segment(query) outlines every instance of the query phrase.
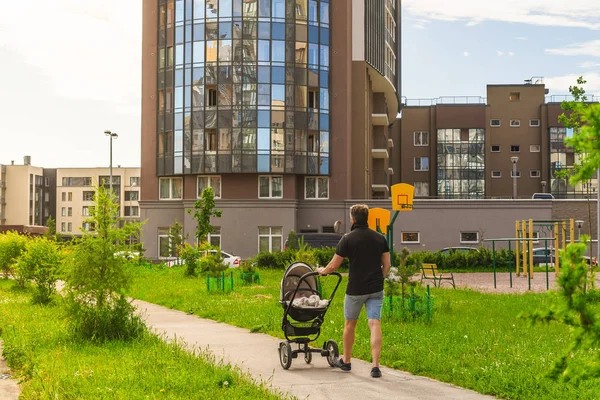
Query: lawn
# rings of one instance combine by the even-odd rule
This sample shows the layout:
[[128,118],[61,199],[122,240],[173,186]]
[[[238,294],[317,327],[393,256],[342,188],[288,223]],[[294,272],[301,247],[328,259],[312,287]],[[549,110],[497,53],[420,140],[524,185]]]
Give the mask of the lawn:
[[16,374],[22,381],[22,399],[42,400],[47,399],[206,399],[275,399],[280,398],[263,388],[254,385],[250,379],[229,366],[215,365],[208,356],[195,357],[177,345],[166,344],[156,336],[149,334],[138,340],[130,342],[111,342],[100,345],[70,340],[62,308],[58,305],[44,307],[31,305],[29,292],[13,290],[14,282],[0,279],[0,333],[5,345],[5,356]]
[[[528,294],[513,295],[484,294],[468,290],[432,289],[435,300],[435,311],[432,323],[384,320],[382,324],[384,335],[382,363],[388,366],[448,382],[483,393],[509,399],[587,399],[600,398],[600,380],[589,380],[577,386],[562,382],[555,382],[545,377],[557,355],[565,348],[569,340],[569,330],[563,326],[555,324],[530,326],[529,321],[517,317],[522,313],[547,308],[552,299],[548,294]],[[280,281],[284,271],[261,271],[262,286],[249,287],[237,286],[234,293],[207,293],[205,278],[184,278],[182,268],[169,268],[154,267],[135,267],[133,286],[129,294],[133,297],[208,318],[283,338],[281,327],[282,308],[278,303]],[[325,340],[331,338],[341,343],[343,318],[343,294],[346,283],[345,278],[328,313],[321,336]],[[366,360],[370,359],[368,328],[362,315],[358,327],[354,356]],[[326,293],[331,288],[323,278]]]

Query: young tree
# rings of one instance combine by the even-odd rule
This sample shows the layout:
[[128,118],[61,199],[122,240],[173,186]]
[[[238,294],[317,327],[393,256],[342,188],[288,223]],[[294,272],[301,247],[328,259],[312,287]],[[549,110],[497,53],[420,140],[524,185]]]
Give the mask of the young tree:
[[16,267],[20,275],[35,283],[35,290],[33,298],[34,303],[46,304],[50,302],[54,293],[56,292],[56,283],[60,274],[63,258],[59,245],[54,241],[45,237],[41,237],[30,240],[27,244],[26,250],[19,258]]
[[26,246],[29,239],[25,236],[19,234],[13,231],[10,231],[0,235],[0,269],[2,272],[4,279],[11,275],[16,278],[20,286],[24,286],[25,280],[21,279],[18,275],[16,276],[13,266],[21,254],[26,250]]
[[176,219],[174,223],[169,229],[169,256],[179,258],[179,249],[187,239],[188,235],[183,236],[183,227]]
[[209,233],[213,233],[214,229],[210,222],[211,217],[215,217],[220,218],[222,214],[222,210],[216,209],[215,208],[214,196],[212,188],[208,187],[203,190],[201,198],[194,203],[194,209],[188,209],[187,212],[197,221],[196,234],[195,236],[199,243],[206,241]]
[[70,314],[74,323],[73,327],[76,334],[85,338],[96,340],[133,337],[143,331],[143,322],[133,315],[133,308],[124,295],[130,281],[130,275],[125,265],[126,260],[117,253],[129,250],[129,237],[139,237],[141,223],[133,222],[122,224],[114,194],[102,186],[97,186],[93,205],[90,209],[90,216],[86,221],[95,230],[83,233],[82,238],[73,245],[70,257],[70,270],[67,276],[67,285],[70,303]]

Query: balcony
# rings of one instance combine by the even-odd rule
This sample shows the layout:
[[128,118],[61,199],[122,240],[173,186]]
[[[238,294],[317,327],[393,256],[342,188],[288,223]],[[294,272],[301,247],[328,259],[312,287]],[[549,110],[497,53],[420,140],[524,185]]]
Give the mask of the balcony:
[[372,182],[371,187],[374,192],[389,192],[389,183],[388,174],[385,170],[375,169],[372,175]]
[[372,148],[372,157],[376,159],[389,159],[389,154],[387,149],[378,149],[374,148],[373,150]]

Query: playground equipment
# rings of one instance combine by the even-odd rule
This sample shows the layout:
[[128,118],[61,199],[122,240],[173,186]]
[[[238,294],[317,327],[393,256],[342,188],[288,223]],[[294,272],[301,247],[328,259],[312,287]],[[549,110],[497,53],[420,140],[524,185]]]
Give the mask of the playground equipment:
[[[515,257],[516,273],[518,277],[522,273],[529,278],[533,278],[533,242],[541,240],[539,236],[540,231],[549,231],[549,237],[545,242],[546,251],[548,249],[547,240],[554,242],[554,258],[555,274],[558,275],[560,267],[559,250],[566,248],[567,240],[567,226],[569,243],[575,243],[575,224],[574,219],[564,220],[538,220],[528,219],[515,222],[515,238],[520,239],[515,241]],[[535,231],[536,227],[541,229]],[[547,265],[549,260],[546,260],[546,267]],[[537,232],[537,237],[533,234]]]

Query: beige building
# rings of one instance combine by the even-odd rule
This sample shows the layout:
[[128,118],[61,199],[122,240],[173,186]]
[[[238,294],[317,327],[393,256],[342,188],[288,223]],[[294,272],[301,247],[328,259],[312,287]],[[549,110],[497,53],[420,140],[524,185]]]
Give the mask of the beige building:
[[[109,168],[58,168],[56,172],[56,223],[57,231],[65,234],[80,235],[82,230],[88,230],[89,226],[84,221],[89,215],[89,208],[92,204],[95,185],[101,184],[108,188],[110,181],[110,173]],[[113,188],[120,206],[120,216],[126,220],[139,220],[139,210],[140,168],[122,168],[118,167],[112,169],[112,178]]]
[[23,165],[15,165],[13,161],[8,165],[0,165],[0,226],[18,227],[33,226],[43,226],[45,222],[45,216],[49,215],[50,211],[49,205],[51,196],[50,183],[49,178],[44,176],[44,168],[32,166],[30,156],[25,156]]

